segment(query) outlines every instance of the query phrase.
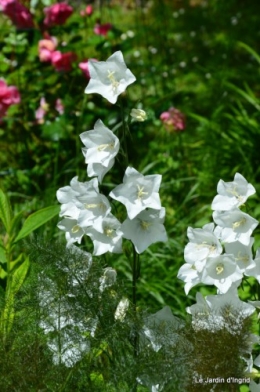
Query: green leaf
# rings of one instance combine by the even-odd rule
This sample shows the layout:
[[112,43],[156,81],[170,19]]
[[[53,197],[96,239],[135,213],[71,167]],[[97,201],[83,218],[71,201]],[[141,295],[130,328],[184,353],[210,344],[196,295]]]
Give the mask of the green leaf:
[[26,219],[22,228],[13,242],[17,242],[27,236],[35,230],[47,222],[58,214],[60,210],[60,206],[56,205],[52,206],[50,206],[42,209],[32,214]]
[[4,247],[2,247],[4,246],[0,244],[0,264],[6,264],[7,260],[6,262],[6,251]]
[[256,59],[259,64],[260,64],[260,56],[258,55],[256,51],[246,44],[242,42],[238,42],[238,45],[246,50]]
[[2,221],[4,225],[7,232],[8,233],[9,233],[11,222],[12,216],[12,212],[9,200],[6,194],[0,189],[0,218]]
[[25,261],[16,269],[12,275],[11,291],[11,295],[15,295],[20,289],[25,279],[30,265],[29,259],[28,255],[25,259]]
[[23,216],[24,212],[25,211],[20,211],[19,213],[14,216],[11,222],[10,227],[10,235],[11,237],[16,235],[18,231],[18,228]]

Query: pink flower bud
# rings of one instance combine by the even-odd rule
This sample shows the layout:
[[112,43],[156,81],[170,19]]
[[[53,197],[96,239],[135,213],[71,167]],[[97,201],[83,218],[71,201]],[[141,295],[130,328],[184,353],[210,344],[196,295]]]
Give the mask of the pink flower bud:
[[49,27],[57,25],[63,25],[69,17],[73,12],[73,8],[67,4],[63,2],[55,4],[48,7],[44,8],[44,12],[46,16],[44,20],[44,26]]

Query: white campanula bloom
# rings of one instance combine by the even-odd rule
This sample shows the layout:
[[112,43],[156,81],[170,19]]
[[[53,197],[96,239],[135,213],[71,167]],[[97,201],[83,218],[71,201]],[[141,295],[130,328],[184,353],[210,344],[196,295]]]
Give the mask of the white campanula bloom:
[[104,272],[102,276],[99,280],[100,281],[100,285],[99,289],[102,293],[103,292],[105,288],[109,287],[115,283],[116,281],[117,274],[116,270],[110,267],[108,267],[104,269]]
[[154,351],[158,352],[162,346],[167,346],[176,344],[174,337],[173,331],[176,332],[184,327],[184,323],[179,319],[173,315],[171,310],[169,306],[166,306],[154,314],[150,315],[145,319],[144,324],[143,330],[145,337],[149,340]]
[[202,274],[202,283],[215,285],[220,291],[222,293],[226,293],[232,285],[233,282],[240,282],[242,278],[242,273],[236,263],[234,256],[229,254],[224,254],[214,257],[209,257],[206,264]]
[[60,203],[62,203],[60,214],[60,216],[68,217],[70,218],[77,219],[79,214],[79,209],[77,205],[77,197],[86,194],[94,194],[98,192],[98,182],[97,178],[83,183],[78,181],[78,177],[74,177],[70,182],[70,186],[66,186],[61,188],[57,191],[57,198]]
[[110,213],[111,209],[110,203],[106,197],[100,193],[96,193],[92,192],[93,193],[86,194],[82,196],[78,196],[77,199],[76,204],[80,210],[78,218],[78,222],[79,226],[83,228],[92,227],[101,232],[102,232],[102,222],[105,217]]
[[101,95],[105,98],[110,102],[115,104],[119,95],[126,90],[127,86],[135,82],[136,78],[132,73],[127,67],[124,60],[123,55],[121,51],[117,51],[106,60],[108,61],[100,61],[98,62],[90,59],[88,62],[90,77],[90,79],[85,91],[86,94],[97,93]]
[[149,209],[145,210],[140,213],[132,220],[128,218],[123,222],[121,229],[123,233],[123,237],[127,239],[131,240],[135,247],[136,252],[140,254],[145,250],[153,243],[160,242],[160,241],[165,242],[167,241],[167,234],[164,225],[163,226],[165,215],[165,208],[161,208],[161,211]]
[[243,320],[252,315],[256,309],[251,305],[240,300],[238,296],[236,287],[232,286],[225,294],[211,295],[207,296],[204,298],[201,293],[197,293],[196,297],[197,303],[185,309],[192,315],[192,324],[195,330],[201,330],[206,329],[215,332],[221,329],[226,329],[233,334],[239,334],[241,329]]
[[226,253],[234,255],[236,263],[238,266],[241,272],[246,273],[244,272],[251,268],[256,264],[253,262],[252,253],[252,246],[254,242],[254,237],[253,239],[251,236],[249,245],[245,245],[238,241],[233,242],[225,244],[225,249]]
[[185,290],[186,295],[189,293],[190,289],[200,283],[201,283],[202,274],[197,270],[195,264],[185,263],[179,269],[177,277],[183,281],[185,282],[184,290]]
[[113,132],[106,127],[101,120],[97,120],[94,126],[94,130],[87,131],[81,134],[80,137],[82,141],[85,146],[82,150],[85,158],[85,163],[89,164],[98,163],[107,168],[111,162],[118,153],[120,144],[119,139],[115,136]]
[[87,173],[89,177],[98,177],[98,181],[101,183],[102,182],[105,175],[113,166],[115,162],[115,159],[111,159],[109,162],[109,165],[106,167],[99,163],[89,163],[87,167]]
[[239,241],[245,245],[250,245],[250,238],[253,231],[258,225],[258,221],[247,214],[243,212],[239,208],[235,208],[229,211],[213,211],[213,218],[215,222],[219,227],[216,228],[215,232],[223,242],[230,242]]
[[208,224],[204,225],[202,229],[195,229],[188,227],[187,231],[187,235],[190,242],[186,246],[184,250],[184,258],[187,263],[195,264],[197,269],[200,271],[204,268],[206,261],[207,257],[212,256],[216,256],[222,253],[222,247],[218,239],[213,231],[215,226],[212,222]]
[[245,271],[245,275],[250,276],[252,276],[256,278],[259,283],[260,283],[260,249],[258,249],[256,253],[255,259],[254,260],[254,264]]
[[220,180],[217,186],[217,190],[218,194],[213,200],[212,205],[213,210],[225,211],[230,210],[235,207],[239,207],[246,202],[247,198],[255,193],[255,189],[252,184],[249,184],[245,178],[241,174],[235,173],[234,181],[230,182],[225,182],[222,180]]
[[75,219],[67,218],[67,217],[63,219],[57,224],[58,228],[64,231],[65,231],[65,235],[67,242],[69,245],[76,242],[80,244],[84,233],[83,229],[78,225],[78,221]]
[[145,176],[133,168],[129,167],[126,170],[123,180],[123,184],[118,185],[115,189],[110,192],[109,196],[125,205],[127,210],[128,216],[131,219],[135,218],[140,212],[148,208],[159,210],[161,209],[161,204],[159,194],[159,189],[161,181],[161,175],[149,175]]
[[94,227],[87,227],[85,230],[85,234],[89,236],[92,240],[94,245],[94,249],[93,254],[98,256],[107,252],[116,253],[122,253],[122,239],[123,233],[121,230],[121,224],[112,214],[108,214],[102,221],[101,231],[97,231]]

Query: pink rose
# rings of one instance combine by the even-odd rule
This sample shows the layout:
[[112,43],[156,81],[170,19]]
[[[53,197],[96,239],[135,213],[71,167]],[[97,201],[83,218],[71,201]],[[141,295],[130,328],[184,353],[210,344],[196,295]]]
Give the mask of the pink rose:
[[59,51],[53,51],[51,57],[51,62],[54,67],[57,71],[62,71],[66,72],[71,70],[72,68],[72,62],[76,60],[77,55],[71,52],[63,53],[62,53]]
[[6,82],[2,79],[0,79],[0,118],[4,116],[5,115],[7,110],[11,105],[16,104],[20,102],[20,95],[18,89],[14,86],[7,86]]
[[60,25],[64,24],[69,17],[73,12],[73,8],[67,4],[63,2],[52,5],[52,6],[44,8],[44,12],[46,16],[44,20],[44,25],[47,27],[55,26],[56,25]]
[[108,23],[104,24],[96,23],[95,27],[94,28],[94,33],[98,35],[101,35],[106,36],[107,34],[112,28],[113,27],[112,24]]
[[186,128],[186,124],[185,115],[182,113],[177,109],[173,107],[172,107],[167,110],[169,111],[163,112],[160,116],[160,118],[164,125],[167,131],[172,132],[177,132],[182,131]]
[[38,43],[38,49],[40,61],[45,62],[51,61],[52,54],[55,50],[57,46],[57,39],[54,37],[47,36],[46,39],[40,40]]
[[22,4],[17,1],[19,0],[0,0],[0,4],[2,12],[7,16],[10,18],[13,23],[17,28],[22,29],[32,28],[34,25],[33,18],[32,20],[32,15],[28,9]]
[[[78,67],[79,65],[79,67],[83,72],[85,76],[89,79],[90,79],[90,76],[88,62],[89,60],[85,60],[85,61],[79,63]],[[97,60],[92,58],[91,60],[90,58],[90,60],[95,61],[99,61]]]

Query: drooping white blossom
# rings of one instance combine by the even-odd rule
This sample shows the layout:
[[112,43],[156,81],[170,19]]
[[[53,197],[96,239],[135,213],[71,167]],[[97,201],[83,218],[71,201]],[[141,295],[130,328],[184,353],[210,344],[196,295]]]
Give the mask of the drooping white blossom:
[[91,227],[98,231],[102,232],[102,222],[105,217],[110,213],[111,209],[110,203],[107,198],[103,195],[99,193],[93,193],[88,194],[87,192],[85,195],[77,197],[77,205],[80,211],[78,218],[78,225],[84,229],[88,227]]
[[206,261],[207,257],[220,255],[222,252],[222,247],[218,239],[214,233],[214,226],[213,222],[208,224],[204,225],[202,229],[194,229],[189,226],[187,230],[187,234],[189,241],[184,250],[184,258],[187,263],[195,264],[196,268],[200,271],[204,268]]
[[215,234],[224,242],[232,242],[239,241],[245,245],[250,245],[250,238],[253,231],[258,225],[258,221],[247,214],[243,212],[237,208],[227,211],[213,211],[213,218],[215,222],[218,226],[215,230]]
[[238,241],[227,243],[225,245],[225,249],[226,253],[234,255],[235,260],[241,272],[245,273],[248,269],[252,268],[255,264],[252,257],[252,246],[254,242],[254,237],[253,239],[251,236],[249,245],[245,245]]
[[112,214],[108,214],[102,221],[101,226],[101,230],[97,231],[94,227],[87,227],[85,230],[85,234],[91,238],[93,242],[94,248],[93,254],[97,256],[103,254],[107,252],[116,253],[122,253],[122,239],[123,233],[121,230],[121,224]]
[[254,264],[245,271],[245,275],[255,277],[260,284],[260,249],[258,249],[256,253],[256,255],[254,260]]
[[75,219],[68,218],[64,218],[57,224],[58,228],[65,232],[65,234],[66,240],[69,245],[76,242],[80,244],[83,236],[84,235],[84,231],[79,225],[77,220]]
[[102,293],[104,290],[104,289],[112,285],[116,282],[117,273],[116,270],[110,267],[106,267],[108,268],[105,268],[103,274],[100,279],[100,285],[99,289]]
[[60,216],[67,217],[74,219],[77,219],[80,211],[77,204],[77,197],[87,194],[95,194],[99,191],[98,186],[98,182],[97,177],[91,180],[83,183],[78,181],[78,177],[74,177],[70,182],[70,186],[66,186],[61,188],[57,191],[57,198],[60,203],[62,203],[61,207]]
[[109,165],[106,167],[99,163],[89,163],[87,167],[87,173],[89,177],[94,177],[94,176],[98,178],[99,183],[102,183],[103,179],[105,175],[113,166],[115,162],[115,159],[111,159],[109,162]]
[[239,334],[241,330],[243,320],[245,319],[254,313],[255,309],[252,305],[241,301],[238,296],[237,290],[233,285],[225,294],[211,295],[204,297],[201,293],[197,293],[196,297],[197,303],[185,309],[192,315],[192,324],[195,330],[201,330],[205,329],[214,332],[224,328],[233,334]]
[[131,240],[135,247],[136,252],[140,254],[145,250],[152,244],[160,241],[165,242],[167,241],[167,234],[164,225],[163,226],[165,215],[165,208],[161,208],[161,210],[157,210],[149,209],[145,210],[138,214],[135,218],[131,219],[127,218],[123,223],[121,229],[123,233],[123,237],[127,239]]
[[215,285],[219,289],[221,293],[226,293],[231,287],[233,282],[240,282],[242,279],[242,273],[236,263],[234,256],[227,254],[217,256],[208,258],[204,269],[202,273],[202,280],[201,278],[202,283]]
[[190,289],[200,283],[201,283],[202,273],[197,270],[195,264],[185,263],[179,269],[177,277],[183,281],[185,282],[184,290],[185,290],[186,295],[189,293]]
[[101,120],[97,120],[94,126],[94,130],[87,131],[81,134],[80,137],[85,147],[82,149],[86,164],[92,164],[96,163],[100,164],[105,167],[108,168],[111,162],[118,153],[120,144],[119,139],[115,136],[113,132],[106,127]]
[[222,180],[220,180],[217,186],[217,191],[218,193],[213,200],[211,208],[214,210],[225,211],[229,210],[236,207],[240,206],[246,202],[247,198],[255,193],[255,189],[252,184],[249,184],[245,178],[241,174],[235,173],[234,181],[230,182],[225,182]]
[[128,216],[131,219],[135,218],[140,212],[148,208],[159,210],[161,209],[161,204],[159,194],[159,189],[161,181],[161,175],[149,175],[145,176],[133,168],[129,167],[126,170],[123,180],[123,184],[119,185],[110,192],[109,196],[125,205],[127,210]]
[[126,90],[127,86],[135,82],[136,78],[132,73],[127,67],[124,60],[123,55],[121,51],[117,51],[105,61],[100,61],[98,62],[90,59],[88,62],[90,77],[90,79],[85,91],[86,94],[97,93],[101,95],[105,98],[110,102],[115,104],[119,95]]

